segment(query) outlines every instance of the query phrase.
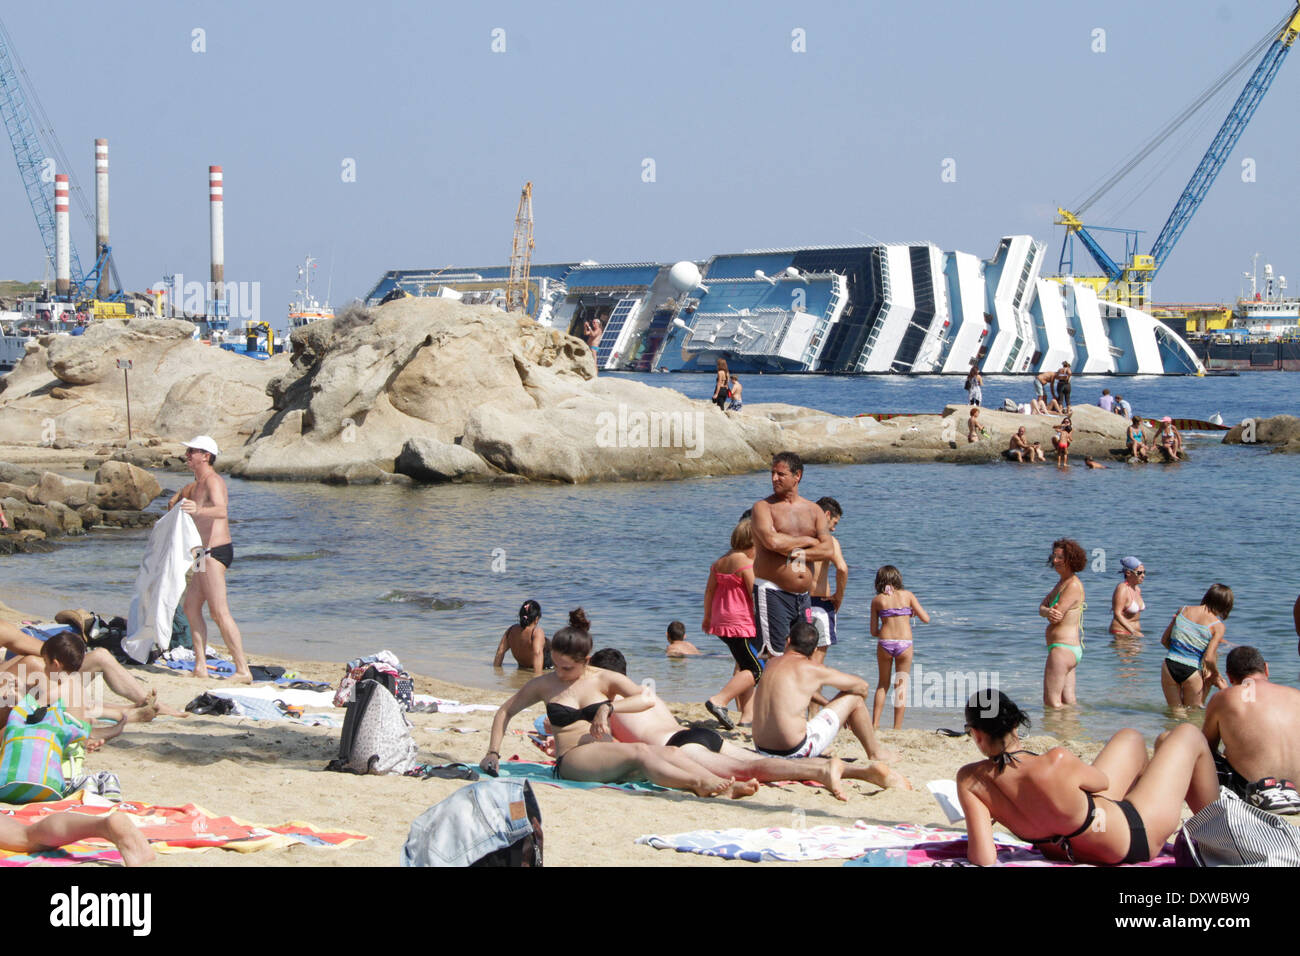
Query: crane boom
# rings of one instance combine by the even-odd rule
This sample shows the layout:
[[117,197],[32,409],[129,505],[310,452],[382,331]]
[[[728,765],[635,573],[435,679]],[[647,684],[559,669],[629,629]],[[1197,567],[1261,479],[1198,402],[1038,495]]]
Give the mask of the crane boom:
[[[0,22],[0,107],[16,158],[19,173],[27,193],[48,257],[52,261],[55,256],[55,221],[51,189],[46,187],[53,182],[53,168],[47,168],[47,156],[34,127],[24,90],[20,82],[7,32]],[[71,269],[71,278],[74,288],[81,289],[85,280],[75,245],[69,236]]]
[[1201,161],[1151,248],[1154,265],[1149,277],[1154,278],[1202,202],[1270,86],[1300,31],[1300,2],[1294,12],[1254,71]]
[[534,247],[533,234],[533,219],[531,199],[532,183],[528,181],[522,191],[516,216],[510,263],[510,272],[506,293],[506,312],[527,311],[528,286],[532,251]]
[[1234,149],[1300,32],[1300,0],[1285,19],[1225,119],[1147,254],[1137,253],[1136,230],[1110,229],[1130,235],[1131,242],[1122,265],[1108,255],[1079,217],[1082,211],[1126,174],[1161,142],[1216,90],[1248,64],[1250,59],[1269,40],[1267,35],[1205,94],[1167,127],[1129,163],[1115,175],[1075,213],[1059,207],[1057,224],[1067,227],[1061,257],[1061,272],[1067,261],[1073,266],[1072,241],[1076,235],[1102,270],[1103,277],[1080,277],[1096,286],[1099,294],[1141,305],[1148,296],[1150,283],[1164,264]]

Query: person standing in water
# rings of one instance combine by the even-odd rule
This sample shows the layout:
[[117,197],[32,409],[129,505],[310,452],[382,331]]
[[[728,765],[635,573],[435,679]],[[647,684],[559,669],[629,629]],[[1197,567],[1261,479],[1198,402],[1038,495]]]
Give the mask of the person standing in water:
[[1045,707],[1056,708],[1076,703],[1076,673],[1084,651],[1083,640],[1082,611],[1086,609],[1084,587],[1077,575],[1087,564],[1086,551],[1073,539],[1058,539],[1053,543],[1048,565],[1059,575],[1059,580],[1040,604],[1038,614],[1048,619],[1045,635],[1048,652],[1045,668],[1043,696]]

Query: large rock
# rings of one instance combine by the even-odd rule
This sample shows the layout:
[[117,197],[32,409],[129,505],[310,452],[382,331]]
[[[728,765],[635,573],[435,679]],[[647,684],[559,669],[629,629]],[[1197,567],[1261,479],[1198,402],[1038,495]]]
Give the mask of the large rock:
[[56,537],[63,531],[58,518],[46,507],[13,498],[5,498],[0,504],[14,529],[20,531],[31,529],[43,532],[46,537]]
[[87,504],[95,492],[95,485],[89,482],[66,478],[51,472],[45,472],[38,483],[32,486],[27,493],[28,500],[34,503],[47,505],[53,502],[58,502],[71,507],[76,508]]
[[85,533],[84,524],[78,512],[59,501],[48,503],[47,508],[54,518],[63,534],[72,535],[79,535]]
[[[28,468],[0,461],[0,481],[26,487],[36,484],[41,478],[41,472]],[[0,383],[5,380],[0,376]]]
[[412,438],[406,442],[395,463],[395,471],[420,482],[432,483],[491,478],[495,472],[484,461],[471,451],[458,445],[443,442],[430,438]]
[[1289,415],[1280,415],[1269,418],[1257,419],[1248,419],[1230,428],[1223,438],[1223,444],[1248,444],[1255,443],[1273,446],[1270,451],[1291,454],[1300,453],[1300,418]]
[[89,502],[105,511],[131,509],[141,511],[161,493],[161,487],[149,472],[125,462],[107,461],[96,471],[94,492]]
[[127,437],[124,378],[116,360],[128,357],[134,364],[129,376],[133,434],[146,440],[183,441],[198,432],[213,435],[221,446],[234,451],[260,428],[272,407],[266,383],[289,368],[287,355],[260,362],[194,340],[192,324],[169,320],[132,319],[96,322],[82,336],[44,335],[9,375],[1,379],[0,412],[4,419],[6,440],[28,444],[123,443]]

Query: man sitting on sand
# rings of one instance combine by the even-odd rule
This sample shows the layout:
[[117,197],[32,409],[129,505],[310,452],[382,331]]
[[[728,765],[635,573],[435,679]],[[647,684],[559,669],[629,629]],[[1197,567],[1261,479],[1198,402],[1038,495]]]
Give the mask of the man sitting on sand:
[[[24,666],[0,672],[5,692],[0,695],[0,727],[7,721],[12,703],[34,689],[42,702],[52,705],[61,701],[67,713],[87,727],[91,742],[87,747],[88,752],[97,749],[107,740],[120,734],[127,723],[152,721],[159,713],[155,690],[148,691],[141,705],[126,709],[103,705],[92,690],[83,665],[88,656],[84,642],[78,635],[65,632],[54,635],[40,645],[38,664],[26,657],[18,659]],[[116,722],[109,728],[93,727],[93,717],[103,717]],[[88,712],[87,704],[93,705]]]
[[[866,703],[870,687],[862,678],[812,663],[811,657],[816,648],[818,637],[815,627],[805,621],[795,621],[790,630],[785,652],[767,663],[762,680],[757,686],[754,707],[753,737],[755,748],[765,756],[801,758],[820,755],[830,747],[842,726],[846,724],[860,742],[871,760],[891,760],[895,757],[878,743]],[[842,691],[810,720],[805,716],[814,696],[825,684]],[[893,770],[881,768],[891,785],[910,790],[910,784]]]
[[[142,715],[147,711],[140,709],[152,705],[156,707],[156,713],[185,718],[192,715],[156,702],[154,692],[148,690],[138,681],[104,648],[86,649],[78,670],[84,674],[102,673],[110,690],[133,703],[133,709],[127,712]],[[29,674],[44,673],[45,665],[42,655],[43,641],[23,632],[11,624],[0,622],[0,649],[9,659],[0,662],[0,672],[15,672],[24,667]],[[128,717],[130,721],[146,719],[142,716]]]
[[[762,782],[815,780],[827,787],[837,799],[846,800],[840,784],[841,776],[866,781],[886,789],[901,778],[882,763],[872,763],[865,767],[846,765],[839,757],[795,759],[764,757],[730,743],[715,731],[707,728],[682,726],[661,699],[656,698],[653,708],[637,713],[616,713],[610,715],[610,729],[616,740],[627,743],[637,742],[670,747],[691,747],[690,756],[717,776]],[[603,649],[592,655],[590,665],[626,675],[626,658],[617,649]]]
[[[1252,646],[1238,646],[1227,655],[1226,670],[1231,686],[1213,696],[1206,707],[1203,731],[1215,759],[1222,783],[1260,808],[1276,813],[1300,814],[1300,792],[1293,781],[1300,780],[1300,690],[1272,683],[1269,679],[1269,668],[1259,651]],[[1219,742],[1224,744],[1224,754],[1218,754]]]

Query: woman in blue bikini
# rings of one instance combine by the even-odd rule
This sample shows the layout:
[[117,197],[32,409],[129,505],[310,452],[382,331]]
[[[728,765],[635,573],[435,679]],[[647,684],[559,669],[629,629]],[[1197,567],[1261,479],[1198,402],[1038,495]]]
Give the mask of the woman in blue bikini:
[[1169,650],[1161,669],[1161,684],[1167,704],[1176,711],[1182,708],[1203,706],[1207,691],[1201,676],[1202,665],[1208,669],[1211,683],[1221,689],[1227,689],[1228,683],[1217,668],[1217,651],[1225,632],[1224,623],[1234,605],[1234,594],[1228,586],[1216,583],[1207,590],[1198,607],[1181,607],[1163,633],[1161,643]]
[[1048,653],[1044,674],[1044,705],[1055,709],[1076,703],[1076,671],[1084,652],[1082,612],[1086,609],[1084,587],[1076,574],[1087,566],[1087,552],[1073,539],[1059,539],[1053,543],[1049,565],[1061,578],[1044,599],[1038,610],[1039,615],[1048,619],[1046,634]]
[[481,770],[493,776],[498,772],[500,748],[509,720],[526,707],[543,701],[555,738],[555,776],[567,780],[608,783],[644,779],[668,788],[688,790],[702,797],[725,795],[736,798],[752,795],[758,789],[758,781],[718,777],[674,747],[616,742],[609,732],[610,713],[637,713],[654,707],[653,692],[618,673],[588,666],[592,643],[587,631],[568,626],[557,631],[551,642],[554,671],[532,679],[500,707],[493,721],[489,751],[480,763]]

